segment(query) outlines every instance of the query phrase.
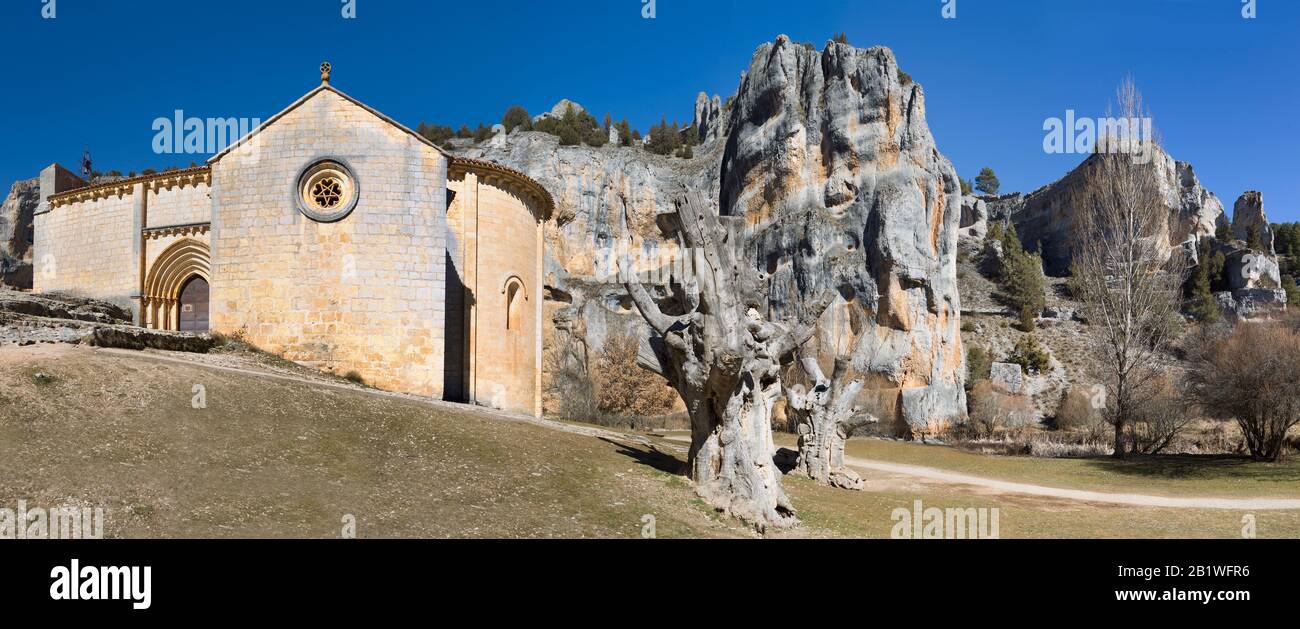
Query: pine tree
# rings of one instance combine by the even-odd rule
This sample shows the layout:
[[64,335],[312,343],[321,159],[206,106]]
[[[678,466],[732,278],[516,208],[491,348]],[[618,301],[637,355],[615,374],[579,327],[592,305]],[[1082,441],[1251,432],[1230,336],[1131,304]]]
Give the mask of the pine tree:
[[622,146],[631,146],[634,141],[634,134],[627,120],[623,119],[617,124],[619,143]]
[[1218,321],[1220,317],[1220,311],[1211,288],[1210,269],[1210,263],[1208,256],[1202,255],[1202,264],[1198,264],[1191,279],[1191,286],[1187,309],[1189,313],[1196,321],[1204,323],[1212,323]]
[[997,195],[1000,188],[1000,183],[992,168],[987,166],[982,168],[979,174],[975,179],[975,189],[988,195]]
[[1281,287],[1286,292],[1288,308],[1293,304],[1300,305],[1300,287],[1297,287],[1297,283],[1293,276],[1289,275],[1284,275],[1281,279]]

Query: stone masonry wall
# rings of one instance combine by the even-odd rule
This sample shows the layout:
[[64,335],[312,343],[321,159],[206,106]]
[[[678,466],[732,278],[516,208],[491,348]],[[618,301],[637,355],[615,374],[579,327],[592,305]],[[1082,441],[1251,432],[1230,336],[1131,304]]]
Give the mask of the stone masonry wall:
[[[461,179],[451,179],[447,184],[456,197],[448,212],[451,237],[458,245],[451,249],[458,273],[471,294],[467,326],[469,355],[467,366],[470,392],[474,401],[492,407],[527,413],[538,412],[538,383],[540,348],[542,291],[540,273],[541,247],[539,226],[530,205],[503,185],[488,183],[491,178],[470,172]],[[508,286],[513,280],[523,286],[516,305],[520,309],[513,326],[508,325]]]
[[[382,388],[433,396],[442,395],[445,254],[446,156],[331,90],[322,90],[279,118],[249,141],[213,162],[212,286],[211,323],[214,330],[233,333],[242,331],[250,342],[290,359],[343,373],[355,370],[369,383]],[[322,158],[332,158],[349,166],[359,183],[359,201],[350,215],[335,223],[318,223],[301,214],[295,203],[297,178],[304,168]]]
[[211,203],[209,186],[205,184],[171,187],[150,192],[147,210],[147,227],[151,228],[209,222],[211,217]]
[[108,301],[127,308],[132,306],[132,296],[138,288],[138,280],[131,271],[134,267],[133,236],[135,212],[135,194],[124,194],[62,205],[34,216],[34,271],[33,288],[35,292],[61,292]]

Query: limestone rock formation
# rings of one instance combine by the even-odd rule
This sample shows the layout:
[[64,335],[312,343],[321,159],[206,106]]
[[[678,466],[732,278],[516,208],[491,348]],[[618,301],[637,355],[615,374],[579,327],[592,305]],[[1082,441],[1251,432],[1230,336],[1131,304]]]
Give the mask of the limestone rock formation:
[[534,116],[533,121],[535,122],[549,118],[562,118],[571,106],[575,114],[580,114],[586,111],[582,105],[568,99],[562,99],[554,105],[550,111]]
[[978,252],[982,247],[989,228],[989,207],[985,200],[971,195],[962,196],[961,217],[959,227],[959,242],[965,251],[971,254]]
[[22,346],[43,343],[87,344],[96,346],[135,349],[149,348],[173,351],[206,352],[217,343],[212,335],[150,330],[131,326],[131,313],[111,303],[66,295],[52,294],[38,295],[0,287],[0,345],[16,344]]
[[574,367],[581,372],[598,354],[608,336],[626,333],[643,336],[648,332],[614,272],[614,263],[618,254],[639,254],[642,258],[668,244],[657,222],[658,215],[670,212],[683,185],[706,192],[706,199],[716,199],[718,151],[699,150],[692,161],[655,155],[638,147],[560,147],[556,137],[544,133],[517,131],[479,146],[465,149],[467,156],[491,159],[526,173],[551,192],[556,202],[554,219],[545,226],[546,250],[544,276],[551,344],[571,346]]
[[[1071,258],[1070,245],[1077,210],[1073,205],[1074,192],[1087,182],[1095,169],[1091,167],[1094,157],[1090,157],[1062,179],[1026,195],[1020,206],[1012,209],[1012,217],[1022,241],[1029,248],[1034,249],[1041,243],[1045,269],[1050,274],[1060,276],[1068,273]],[[1169,222],[1165,245],[1171,251],[1186,241],[1214,235],[1218,226],[1226,224],[1223,205],[1217,197],[1202,186],[1190,164],[1176,161],[1158,146],[1153,153],[1151,163],[1143,167],[1152,168],[1169,211]]]
[[[462,151],[514,167],[540,182],[555,196],[557,221],[547,227],[546,290],[555,333],[575,336],[590,356],[615,329],[648,332],[619,282],[609,274],[610,260],[621,245],[643,260],[679,246],[667,219],[683,187],[700,192],[712,211],[741,218],[747,232],[746,267],[768,276],[769,317],[804,314],[809,299],[829,287],[837,299],[820,319],[818,335],[805,349],[829,371],[836,358],[849,358],[851,376],[864,379],[859,407],[903,431],[926,431],[964,415],[964,353],[960,347],[955,259],[961,208],[960,186],[951,164],[939,153],[926,124],[923,90],[900,73],[892,51],[830,44],[821,52],[781,37],[758,48],[737,94],[724,112],[713,98],[699,115],[708,136],[717,131],[717,142],[700,145],[691,160],[658,156],[634,147],[560,147],[552,135],[520,131]],[[852,263],[827,269],[827,251],[845,251]]]
[[1268,241],[1261,236],[1260,249],[1253,249],[1243,245],[1242,240],[1216,241],[1213,250],[1224,257],[1223,274],[1229,290],[1216,293],[1215,297],[1224,315],[1230,319],[1251,319],[1271,316],[1283,312],[1287,303],[1286,291],[1281,288],[1280,265],[1275,255],[1271,253],[1271,232],[1261,210],[1251,215],[1247,209],[1245,230],[1257,228],[1260,223],[1251,221],[1263,221],[1262,225],[1268,230]]
[[1275,254],[1274,241],[1274,234],[1263,209],[1262,193],[1257,191],[1247,191],[1235,202],[1231,226],[1233,237],[1244,242],[1250,243],[1257,238],[1259,248],[1271,255]]
[[12,313],[50,319],[60,319],[109,324],[129,323],[132,317],[130,312],[108,302],[63,295],[39,295],[15,291],[0,287],[0,313]]
[[699,92],[696,100],[693,126],[698,131],[700,142],[705,143],[716,141],[722,135],[722,107],[720,97],[715,94],[711,100],[705,92]]
[[960,185],[952,165],[938,152],[925,120],[924,90],[901,72],[891,50],[881,47],[863,49],[832,43],[820,52],[782,38],[758,48],[730,111],[730,132],[723,159],[719,198],[721,214],[742,217],[750,232],[748,259],[754,271],[768,275],[770,305],[779,315],[800,315],[811,297],[829,287],[839,292],[810,348],[827,369],[835,358],[849,358],[853,374],[864,376],[864,410],[906,434],[930,432],[965,415],[964,359],[959,332],[959,302],[956,283],[957,228],[961,217]]
[[31,243],[33,214],[39,204],[39,178],[15,182],[0,208],[0,285],[28,289],[32,288],[32,250]]
[[995,386],[1000,388],[1007,393],[1014,395],[1020,394],[1024,388],[1024,381],[1025,377],[1021,365],[1015,363],[993,362],[990,367],[989,381]]
[[1229,245],[1221,248],[1225,253],[1224,276],[1232,290],[1251,288],[1279,288],[1281,284],[1280,268],[1276,258],[1263,252]]
[[1278,288],[1244,288],[1231,291],[1225,291],[1214,294],[1221,311],[1227,318],[1236,320],[1265,318],[1284,313],[1287,302],[1285,290]]

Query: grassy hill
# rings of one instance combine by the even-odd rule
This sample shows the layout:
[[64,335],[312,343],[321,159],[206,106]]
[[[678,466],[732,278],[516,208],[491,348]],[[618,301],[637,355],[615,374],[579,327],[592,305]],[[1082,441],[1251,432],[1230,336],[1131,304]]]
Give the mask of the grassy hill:
[[[640,537],[645,514],[654,515],[658,537],[753,537],[751,530],[702,506],[686,479],[675,474],[684,459],[681,443],[551,422],[537,422],[490,411],[381,393],[321,376],[307,382],[286,368],[232,356],[174,356],[156,352],[132,353],[59,345],[0,348],[0,506],[101,506],[107,510],[107,537],[339,537],[345,514],[356,517],[358,537]],[[870,473],[867,492],[827,489],[790,476],[784,480],[805,524],[781,537],[889,536],[892,510],[922,499],[927,507],[1000,507],[1002,537],[1238,537],[1242,514],[1226,510],[1132,508],[991,492],[882,473]],[[1258,513],[1260,537],[1300,536],[1300,511]],[[855,442],[850,454],[907,459],[913,450],[877,447],[863,452]],[[1016,476],[1047,473],[1004,466],[989,474]],[[196,385],[206,394],[206,408],[194,408]],[[1051,465],[1078,463],[1045,459],[1034,464],[1074,473]],[[1194,491],[1204,479],[1190,478],[1182,489]]]

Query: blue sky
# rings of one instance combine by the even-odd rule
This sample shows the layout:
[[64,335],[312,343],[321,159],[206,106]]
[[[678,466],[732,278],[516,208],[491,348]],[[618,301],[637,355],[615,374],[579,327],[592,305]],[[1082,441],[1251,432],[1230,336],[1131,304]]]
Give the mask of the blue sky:
[[1229,207],[1244,190],[1261,189],[1271,220],[1300,220],[1300,124],[1300,1],[1256,0],[1256,19],[1242,19],[1243,0],[956,0],[957,19],[947,20],[940,13],[947,0],[656,0],[656,18],[643,20],[641,0],[355,1],[356,19],[342,19],[343,0],[55,0],[56,18],[41,19],[44,0],[4,0],[0,11],[0,139],[0,183],[30,177],[55,160],[75,170],[84,145],[90,145],[97,170],[137,170],[203,162],[202,155],[155,155],[152,122],[179,109],[195,117],[267,118],[316,85],[320,60],[334,63],[334,85],[412,127],[422,120],[455,125],[497,122],[508,105],[520,104],[536,114],[565,96],[644,130],[662,117],[690,121],[697,91],[731,95],[756,46],[781,34],[820,45],[842,30],[856,46],[892,46],[903,68],[926,88],[929,123],[941,149],[968,179],[986,164],[998,171],[1005,191],[1034,189],[1061,176],[1080,161],[1079,155],[1048,155],[1042,149],[1044,121],[1073,109],[1081,116],[1103,116],[1117,84],[1130,73],[1144,94],[1169,152],[1193,164],[1203,183]]

